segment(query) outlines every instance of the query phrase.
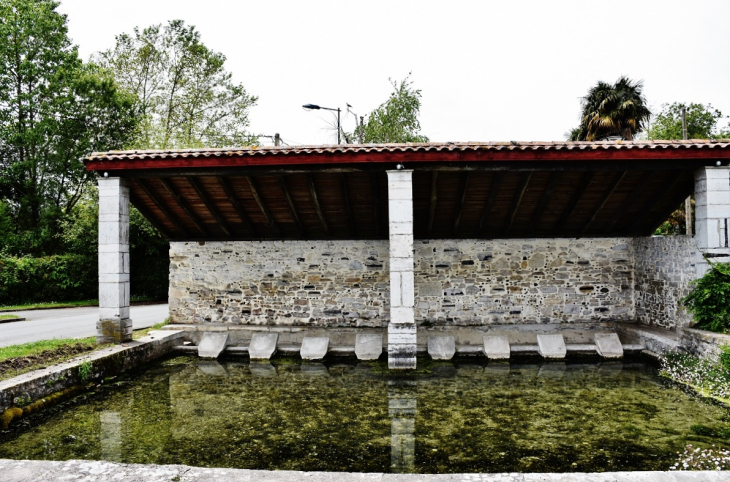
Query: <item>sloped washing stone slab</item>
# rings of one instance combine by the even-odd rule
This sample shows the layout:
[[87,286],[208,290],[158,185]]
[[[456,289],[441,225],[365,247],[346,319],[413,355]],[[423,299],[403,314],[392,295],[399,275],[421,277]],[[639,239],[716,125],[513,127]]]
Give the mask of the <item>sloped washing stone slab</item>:
[[596,333],[594,337],[595,342],[598,353],[605,358],[622,358],[624,354],[623,347],[616,333]]
[[254,333],[249,346],[249,355],[251,360],[268,360],[275,353],[278,340],[278,333]]
[[484,354],[490,359],[510,359],[510,344],[507,336],[493,336],[485,335],[483,338]]
[[229,334],[226,332],[205,332],[198,346],[198,355],[202,358],[217,358],[227,346],[229,338]]
[[452,359],[455,353],[455,340],[454,336],[428,336],[428,354],[435,360],[448,360]]
[[302,343],[300,350],[300,355],[303,360],[321,360],[326,356],[329,345],[329,337],[304,337]]
[[562,334],[548,335],[541,334],[537,335],[538,349],[539,354],[545,358],[558,359],[565,358],[567,352],[563,336]]
[[383,339],[383,334],[356,334],[355,351],[356,355],[359,360],[376,360],[382,355]]

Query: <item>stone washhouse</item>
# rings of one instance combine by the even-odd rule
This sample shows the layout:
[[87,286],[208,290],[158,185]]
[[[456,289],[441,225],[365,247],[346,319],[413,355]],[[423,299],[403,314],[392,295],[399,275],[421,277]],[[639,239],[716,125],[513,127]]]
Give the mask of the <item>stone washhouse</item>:
[[[172,327],[184,329],[192,351],[214,358],[224,351],[248,354],[252,359],[270,357],[276,350],[316,360],[329,354],[355,354],[361,359],[375,359],[386,351],[390,368],[415,368],[419,352],[444,360],[457,354],[505,358],[527,352],[560,359],[572,352],[617,357],[632,351],[659,352],[680,347],[701,353],[715,348],[704,334],[690,328],[691,317],[680,305],[691,281],[705,274],[709,261],[727,261],[730,208],[730,142],[693,140],[683,141],[448,143],[283,147],[158,151],[118,151],[93,154],[84,162],[99,178],[99,341],[130,341],[134,322],[129,317],[129,202],[170,240],[169,304]],[[696,203],[694,236],[652,237],[654,230],[693,193]]]

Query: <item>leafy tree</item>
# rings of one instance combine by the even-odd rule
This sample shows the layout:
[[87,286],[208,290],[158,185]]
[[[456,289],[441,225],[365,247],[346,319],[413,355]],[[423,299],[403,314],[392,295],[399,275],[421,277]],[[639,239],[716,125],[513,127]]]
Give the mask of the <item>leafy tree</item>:
[[248,94],[243,86],[232,81],[232,75],[224,69],[225,56],[209,49],[200,42],[200,33],[192,26],[186,26],[182,20],[174,20],[164,26],[154,25],[141,31],[136,27],[132,35],[124,33],[116,37],[116,47],[96,55],[95,60],[113,72],[117,81],[137,97],[142,118],[136,141],[128,147],[162,149],[200,147],[218,147],[255,144],[256,138],[247,132],[249,124],[249,111],[256,103],[257,97]]
[[117,89],[112,77],[97,66],[83,64],[67,35],[67,18],[55,11],[59,3],[51,0],[0,0],[0,198],[4,199],[18,239],[25,238],[16,248],[28,253],[38,254],[54,250],[59,219],[71,212],[94,178],[84,168],[81,159],[92,151],[120,148],[135,132],[136,114],[134,98]]
[[590,141],[599,140],[608,136],[617,135],[630,139],[645,128],[651,113],[646,106],[646,100],[642,92],[644,84],[640,81],[632,81],[626,77],[622,76],[613,84],[599,81],[581,101],[582,109],[580,125],[568,134],[568,140],[575,141]]
[[[718,123],[723,117],[721,112],[710,104],[705,105],[693,103],[686,106],[687,139],[709,139],[727,137],[730,126],[723,132],[718,129]],[[683,104],[675,102],[671,104],[663,104],[661,113],[657,114],[648,132],[649,139],[682,139],[682,110]]]
[[347,140],[362,138],[365,143],[395,143],[418,142],[428,142],[428,137],[419,134],[421,127],[418,119],[421,105],[421,90],[412,88],[413,82],[409,80],[410,75],[398,83],[389,79],[394,89],[387,101],[382,104],[368,115],[367,121],[363,125],[362,132],[359,128],[353,133],[345,136]]

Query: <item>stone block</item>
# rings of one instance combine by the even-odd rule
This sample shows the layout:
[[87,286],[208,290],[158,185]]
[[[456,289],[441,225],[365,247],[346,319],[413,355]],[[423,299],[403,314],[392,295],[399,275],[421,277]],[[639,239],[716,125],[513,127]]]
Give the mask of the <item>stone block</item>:
[[414,311],[414,307],[402,307],[392,306],[390,312],[390,320],[391,324],[415,324]]
[[198,355],[202,358],[217,358],[228,345],[229,337],[228,332],[211,332],[207,331],[203,335],[198,347]]
[[388,203],[389,209],[389,223],[413,223],[413,204],[412,200],[406,199],[390,199]]
[[355,351],[356,355],[359,360],[377,360],[382,353],[383,341],[383,334],[356,334]]
[[254,333],[249,346],[249,355],[251,360],[268,360],[276,352],[276,348],[279,334],[275,333]]
[[539,354],[545,358],[561,359],[565,357],[567,352],[563,336],[562,334],[552,335],[538,334],[537,336],[538,350]]
[[329,345],[329,337],[304,337],[300,349],[300,355],[303,360],[321,360],[326,356]]
[[507,336],[495,336],[485,335],[483,338],[484,354],[490,359],[510,359],[510,344]]
[[409,234],[389,234],[389,249],[390,257],[412,258],[413,254],[413,236],[410,232]]
[[455,340],[454,336],[428,336],[428,354],[435,360],[448,360],[452,359],[455,353]]
[[624,354],[622,345],[617,334],[615,333],[595,333],[594,340],[598,354],[606,358],[622,358]]

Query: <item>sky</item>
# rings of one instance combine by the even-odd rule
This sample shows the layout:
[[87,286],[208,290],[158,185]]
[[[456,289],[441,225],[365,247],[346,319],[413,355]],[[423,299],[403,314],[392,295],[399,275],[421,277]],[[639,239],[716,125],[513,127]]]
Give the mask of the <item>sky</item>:
[[[333,115],[324,111],[306,111],[300,106],[311,103],[345,110],[348,103],[357,116],[366,115],[386,100],[392,89],[389,79],[400,81],[410,74],[414,88],[422,90],[421,133],[436,142],[497,141],[560,141],[578,123],[581,97],[598,81],[614,82],[621,74],[644,82],[644,93],[653,112],[660,112],[663,102],[710,103],[728,115],[730,106],[730,0],[615,0],[608,2],[573,0],[432,1],[428,0],[353,1],[297,0],[61,0],[59,11],[68,15],[69,34],[85,61],[95,52],[112,48],[117,34],[179,18],[196,27],[204,45],[227,56],[226,69],[259,101],[251,112],[250,132],[263,135],[278,133],[287,144],[336,144]],[[342,114],[345,130],[353,130],[356,116]],[[260,138],[263,145],[271,145],[269,138]]]

